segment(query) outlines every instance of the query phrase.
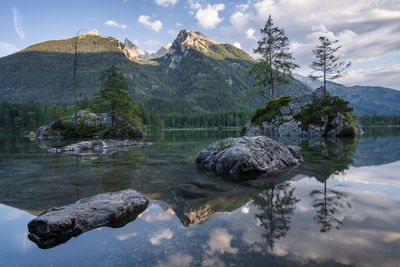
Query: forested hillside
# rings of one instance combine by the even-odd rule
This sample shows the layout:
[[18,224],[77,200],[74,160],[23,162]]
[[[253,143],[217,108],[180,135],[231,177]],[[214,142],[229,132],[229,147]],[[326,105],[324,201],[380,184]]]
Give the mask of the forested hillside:
[[[183,30],[178,35],[168,53],[163,57],[149,61],[139,61],[130,56],[129,52],[118,39],[111,37],[104,37],[95,32],[78,36],[77,40],[78,60],[78,99],[91,99],[99,87],[99,73],[113,64],[121,70],[127,79],[130,94],[138,104],[151,111],[167,114],[197,113],[231,111],[246,111],[250,112],[265,104],[266,100],[258,96],[248,93],[252,83],[252,78],[248,74],[248,69],[252,61],[251,57],[241,50],[231,45],[218,43],[197,32],[191,32]],[[46,104],[72,104],[74,51],[76,38],[72,38],[64,40],[49,41],[31,46],[15,54],[0,58],[0,101],[19,102],[35,101]],[[277,95],[300,95],[308,92],[311,88],[294,79],[289,84],[278,88]]]

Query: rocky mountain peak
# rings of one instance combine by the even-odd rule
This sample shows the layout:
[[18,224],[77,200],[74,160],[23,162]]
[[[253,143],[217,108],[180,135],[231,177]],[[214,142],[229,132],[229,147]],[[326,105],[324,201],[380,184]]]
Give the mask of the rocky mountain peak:
[[81,35],[83,36],[92,35],[96,36],[100,36],[100,35],[97,30],[98,29],[94,28],[92,30],[84,34]]
[[208,50],[210,44],[218,44],[218,42],[210,38],[209,38],[200,32],[196,31],[181,30],[174,41],[172,45],[172,47],[176,49],[181,46],[190,47],[200,50]]
[[151,58],[151,56],[148,52],[143,50],[140,48],[135,44],[133,42],[126,38],[124,42],[125,50],[127,50],[129,52],[130,56],[136,58],[140,60],[147,60]]

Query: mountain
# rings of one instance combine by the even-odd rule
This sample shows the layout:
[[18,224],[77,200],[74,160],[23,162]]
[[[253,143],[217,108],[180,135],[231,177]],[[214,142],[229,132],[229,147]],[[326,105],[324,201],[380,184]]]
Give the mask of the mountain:
[[[328,91],[334,95],[343,97],[347,101],[348,101],[353,108],[356,114],[361,115],[400,115],[400,91],[388,88],[375,86],[350,86],[350,87],[340,84],[328,81],[327,86]],[[319,81],[313,81],[312,79],[296,74],[295,78],[305,83],[314,89],[324,84]]]
[[131,57],[138,58],[136,59],[143,60],[147,60],[151,59],[151,55],[146,51],[143,50],[136,45],[132,42],[126,38],[124,42],[125,48],[129,53]]
[[[252,111],[256,108],[265,105],[265,99],[247,93],[253,81],[247,72],[253,60],[247,53],[229,44],[218,43],[199,32],[181,30],[171,45],[164,46],[156,54],[160,57],[149,60],[139,60],[134,56],[147,54],[127,39],[124,44],[116,38],[103,36],[94,31],[68,39],[49,41],[33,45],[12,55],[0,58],[0,101],[18,102],[37,101],[48,104],[72,104],[73,78],[73,67],[75,44],[77,40],[78,60],[78,95],[80,99],[93,97],[100,87],[99,74],[113,63],[122,71],[129,85],[130,94],[137,103],[153,111],[163,113],[194,113],[224,111]],[[292,79],[289,84],[277,88],[277,95],[300,95],[312,90],[299,81]]]
[[151,58],[158,58],[162,57],[168,53],[170,48],[172,45],[171,43],[167,43],[169,44],[162,45],[160,49],[155,53],[153,53],[151,54]]

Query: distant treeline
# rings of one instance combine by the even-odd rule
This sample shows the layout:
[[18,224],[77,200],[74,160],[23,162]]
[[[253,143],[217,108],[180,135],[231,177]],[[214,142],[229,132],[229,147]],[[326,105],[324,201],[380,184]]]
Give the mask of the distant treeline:
[[368,115],[362,115],[364,116],[359,116],[358,119],[362,126],[381,126],[396,125],[400,125],[400,116],[394,116],[396,115],[391,116],[385,115],[386,116]]
[[[38,127],[65,117],[73,115],[73,106],[44,105],[36,102],[18,103],[1,102],[0,105],[0,130],[5,131],[10,133],[36,131]],[[238,127],[244,125],[250,116],[247,112],[221,112],[194,114],[177,114],[161,115],[157,113],[142,109],[140,115],[144,125],[155,128],[172,128],[195,127]],[[78,102],[79,109],[90,109],[90,101],[84,100]]]
[[66,106],[60,106],[52,105],[54,106],[43,105],[39,103],[33,102],[29,102],[21,104],[14,103],[2,102],[0,105],[0,130],[6,131],[10,133],[14,132],[35,131],[39,127],[51,121],[60,119],[62,117],[72,114],[72,107]]

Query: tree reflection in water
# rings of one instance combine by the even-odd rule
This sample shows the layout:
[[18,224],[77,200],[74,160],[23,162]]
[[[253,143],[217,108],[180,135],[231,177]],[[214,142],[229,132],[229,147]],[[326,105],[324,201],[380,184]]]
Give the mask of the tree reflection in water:
[[314,190],[309,194],[313,199],[313,207],[317,209],[317,213],[314,217],[314,221],[321,224],[320,232],[329,232],[332,228],[339,229],[339,226],[343,224],[340,218],[338,218],[340,209],[351,208],[351,204],[347,200],[347,194],[338,191],[333,189],[327,189],[326,180],[324,183],[324,190]]
[[255,215],[259,221],[261,226],[265,228],[265,232],[262,237],[266,238],[270,248],[273,252],[275,240],[285,237],[290,228],[291,218],[295,208],[295,204],[301,200],[294,196],[294,188],[290,188],[290,182],[286,181],[278,184],[273,183],[265,190],[256,196],[254,198],[253,203],[261,212]]

